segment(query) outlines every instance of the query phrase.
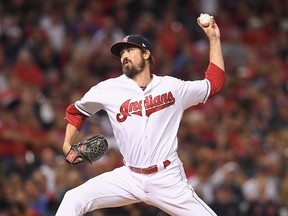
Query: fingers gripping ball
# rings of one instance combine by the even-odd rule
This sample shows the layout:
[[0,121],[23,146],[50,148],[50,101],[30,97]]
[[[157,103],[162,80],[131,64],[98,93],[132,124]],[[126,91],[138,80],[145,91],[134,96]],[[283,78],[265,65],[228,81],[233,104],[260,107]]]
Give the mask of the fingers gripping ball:
[[209,25],[211,19],[211,16],[208,14],[201,14],[200,17],[199,22],[200,20],[200,24],[204,27],[210,26]]
[[[108,148],[108,143],[106,139],[101,135],[96,135],[92,137],[84,140],[76,144],[73,144],[70,149],[65,158],[66,162],[73,165],[83,162],[87,162],[91,163],[99,159],[107,152]],[[71,161],[70,157],[68,160],[69,155],[72,155],[70,154],[75,155]]]

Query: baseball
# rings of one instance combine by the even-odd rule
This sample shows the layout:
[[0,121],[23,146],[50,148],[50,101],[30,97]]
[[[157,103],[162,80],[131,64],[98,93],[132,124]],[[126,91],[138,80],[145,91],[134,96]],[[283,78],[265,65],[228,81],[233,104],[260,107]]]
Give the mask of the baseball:
[[209,25],[210,21],[211,18],[209,14],[201,14],[200,17],[200,24],[205,27],[207,27]]

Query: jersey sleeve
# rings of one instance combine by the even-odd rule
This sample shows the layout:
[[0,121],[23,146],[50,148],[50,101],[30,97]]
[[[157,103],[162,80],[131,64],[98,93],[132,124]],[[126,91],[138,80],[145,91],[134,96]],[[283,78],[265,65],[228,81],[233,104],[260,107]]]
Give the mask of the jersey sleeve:
[[105,97],[106,94],[102,91],[104,91],[100,84],[98,84],[90,89],[81,99],[75,102],[75,106],[79,111],[85,115],[90,116],[94,115],[96,112],[102,109],[103,109],[103,101]]
[[211,87],[211,91],[209,97],[209,98],[215,95],[222,90],[225,82],[225,72],[220,68],[216,65],[210,62],[210,63],[205,73],[205,79],[209,80]]
[[196,105],[200,103],[205,103],[209,96],[210,92],[210,87],[211,89],[210,82],[206,79],[202,80],[188,81],[178,80],[179,84],[179,94],[183,108],[186,109],[191,106]]
[[76,108],[74,104],[70,104],[66,110],[66,115],[64,119],[69,123],[72,125],[79,131],[81,130],[84,124],[88,117],[82,113]]
[[210,63],[205,73],[205,79],[201,80],[191,81],[185,81],[179,80],[179,84],[180,88],[179,92],[182,104],[184,108],[185,109],[191,106],[196,105],[199,103],[205,103],[207,99],[213,96],[222,90],[225,80],[225,72],[220,68],[214,64]]

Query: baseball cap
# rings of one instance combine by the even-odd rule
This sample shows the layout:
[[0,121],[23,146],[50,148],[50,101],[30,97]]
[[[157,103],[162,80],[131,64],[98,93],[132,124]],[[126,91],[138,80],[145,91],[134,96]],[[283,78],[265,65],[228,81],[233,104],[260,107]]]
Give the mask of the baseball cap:
[[116,56],[116,57],[120,57],[120,53],[123,47],[128,45],[132,45],[136,46],[140,48],[149,50],[151,53],[151,49],[150,45],[147,40],[142,37],[139,35],[128,35],[120,42],[118,42],[112,45],[110,49],[112,54]]

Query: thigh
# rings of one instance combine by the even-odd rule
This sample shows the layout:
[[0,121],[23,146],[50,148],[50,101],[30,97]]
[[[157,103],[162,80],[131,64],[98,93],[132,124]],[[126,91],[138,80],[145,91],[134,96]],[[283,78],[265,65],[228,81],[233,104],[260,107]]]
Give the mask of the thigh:
[[195,215],[208,216],[216,216],[212,209],[205,204],[197,195],[191,186],[187,184],[187,180],[185,174],[181,161],[179,159],[172,163],[171,167],[162,171],[154,176],[149,183],[150,193],[147,202],[161,209],[171,215],[177,215],[182,216],[187,215],[191,216]]
[[[97,209],[122,206],[127,205],[133,203],[140,202],[138,195],[137,187],[135,187],[133,178],[129,174],[126,167],[120,167],[110,172],[106,172],[89,180],[81,185],[67,192],[70,194],[66,196],[66,203],[71,206],[72,202],[81,214]],[[70,202],[69,197],[71,197]]]

